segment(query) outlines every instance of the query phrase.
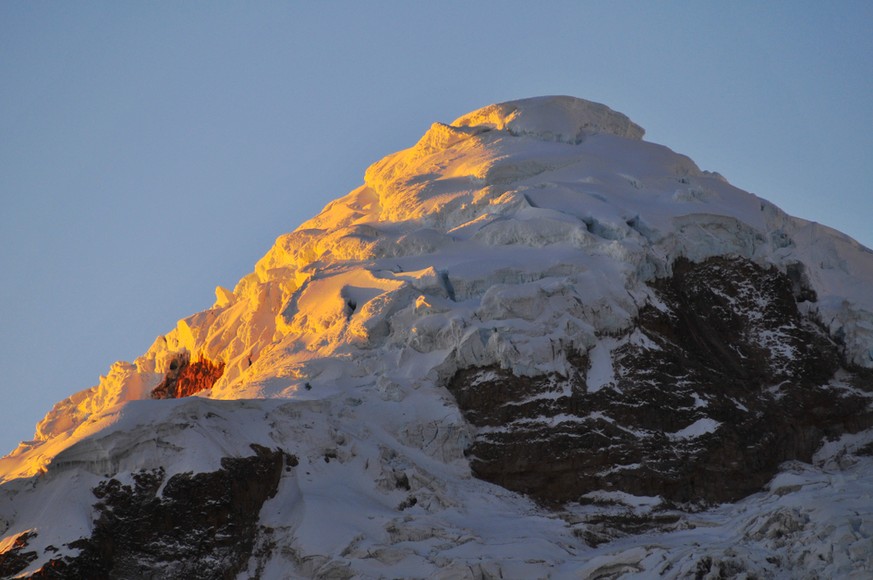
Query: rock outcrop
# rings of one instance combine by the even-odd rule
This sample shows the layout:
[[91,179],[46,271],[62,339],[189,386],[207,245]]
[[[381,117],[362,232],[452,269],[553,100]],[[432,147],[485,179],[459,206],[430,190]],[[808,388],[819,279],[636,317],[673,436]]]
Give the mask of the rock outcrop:
[[27,550],[29,540],[34,537],[35,533],[30,531],[20,534],[12,540],[8,547],[0,555],[0,576],[5,578],[14,576],[20,571],[27,567],[27,565],[38,557],[36,552]]
[[111,578],[234,579],[247,565],[260,531],[258,524],[259,513],[264,502],[275,495],[283,472],[297,464],[296,458],[280,451],[252,445],[255,455],[243,458],[224,458],[221,470],[205,473],[175,475],[167,480],[162,469],[134,473],[132,484],[124,484],[114,478],[103,481],[93,491],[97,504],[92,536],[72,542],[69,547],[80,550],[78,556],[52,559],[31,577],[99,580]]
[[213,362],[203,356],[194,362],[190,362],[190,356],[186,351],[175,356],[170,362],[169,367],[163,379],[150,394],[152,399],[183,398],[211,388],[221,377],[224,371],[225,364],[221,361]]
[[634,327],[621,336],[604,337],[592,351],[567,356],[576,372],[571,376],[520,377],[497,367],[464,369],[448,384],[466,418],[477,428],[477,435],[468,452],[476,475],[549,504],[584,501],[585,494],[597,490],[621,491],[639,496],[658,496],[678,503],[732,501],[759,490],[787,459],[808,461],[825,438],[870,427],[873,422],[868,400],[855,389],[872,390],[869,370],[853,367],[841,357],[840,349],[814,318],[801,315],[794,296],[812,296],[794,286],[790,276],[739,258],[719,257],[695,264],[683,259],[674,264],[672,276],[651,282],[657,300],[641,308]]

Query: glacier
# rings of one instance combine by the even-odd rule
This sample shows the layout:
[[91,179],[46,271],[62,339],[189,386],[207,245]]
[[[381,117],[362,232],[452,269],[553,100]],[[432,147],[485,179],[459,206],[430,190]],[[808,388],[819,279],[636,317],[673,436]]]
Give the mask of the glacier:
[[[663,498],[605,490],[556,508],[475,477],[467,451],[482,429],[467,420],[446,385],[462,369],[493,367],[520,377],[574,376],[574,352],[591,358],[584,382],[591,393],[617,388],[615,350],[631,341],[654,348],[648,335],[633,331],[644,308],[667,308],[651,283],[672,275],[675,263],[730,255],[784,275],[816,300],[798,299],[798,308],[838,342],[847,365],[873,370],[873,252],[832,228],[794,217],[664,146],[644,141],[644,130],[621,113],[582,99],[555,95],[491,105],[446,124],[437,122],[410,148],[390,155],[365,170],[364,183],[276,242],[233,290],[218,287],[214,307],[183,319],[133,362],[116,362],[96,385],[57,403],[37,426],[35,437],[0,460],[0,553],[11,551],[17,540],[35,555],[16,575],[38,574],[49,561],[83,553],[74,543],[94,531],[94,488],[109,478],[134,487],[137,472],[161,470],[163,478],[220,471],[226,458],[251,458],[254,448],[279,449],[295,458],[260,511],[254,550],[239,571],[240,577],[606,578],[611,577],[867,577],[873,569],[873,431],[865,427],[828,439],[810,462],[788,461],[764,489],[734,503],[673,507]],[[187,399],[149,400],[179,352],[223,363],[225,372],[213,387]],[[718,434],[719,421],[704,418],[669,435],[683,441]],[[664,522],[636,533],[610,531],[610,520],[641,518]],[[833,387],[853,392],[870,407],[871,391],[836,377]],[[761,344],[778,344],[778,337],[760,335]]]

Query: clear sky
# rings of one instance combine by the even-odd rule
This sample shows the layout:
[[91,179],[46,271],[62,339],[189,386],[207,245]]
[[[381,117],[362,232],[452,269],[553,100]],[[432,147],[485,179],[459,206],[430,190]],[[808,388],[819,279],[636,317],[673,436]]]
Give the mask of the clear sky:
[[29,2],[10,0],[0,3],[0,394],[0,455],[32,435],[34,425],[55,402],[96,383],[114,360],[133,360],[180,318],[212,306],[215,284],[233,288],[276,239],[363,181],[365,167],[389,153],[412,145],[434,120],[446,122],[486,104],[537,95],[567,94],[605,103],[648,129],[646,139],[666,145],[795,215],[835,227],[873,247],[873,4],[869,0],[830,2],[491,2]]

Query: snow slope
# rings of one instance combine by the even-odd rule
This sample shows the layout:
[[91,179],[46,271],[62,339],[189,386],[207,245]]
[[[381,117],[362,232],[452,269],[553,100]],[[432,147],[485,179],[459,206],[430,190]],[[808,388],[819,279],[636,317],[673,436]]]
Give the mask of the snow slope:
[[[542,97],[484,107],[449,124],[435,123],[419,142],[370,166],[361,187],[329,204],[320,214],[281,238],[232,291],[217,287],[215,306],[182,320],[133,363],[116,362],[99,384],[58,403],[37,426],[35,438],[0,460],[3,494],[0,506],[7,541],[30,529],[39,532],[29,545],[40,554],[27,569],[34,570],[55,554],[41,550],[67,544],[90,531],[90,488],[109,475],[125,482],[137,470],[164,467],[169,474],[218,470],[222,457],[251,455],[250,444],[282,448],[302,460],[262,511],[261,524],[274,530],[273,540],[290,548],[255,564],[265,577],[282,577],[289,569],[306,576],[345,570],[366,577],[502,574],[506,577],[581,577],[618,573],[682,577],[708,566],[776,576],[789,564],[827,576],[851,576],[854,570],[871,569],[871,458],[854,452],[872,439],[869,432],[831,444],[816,465],[791,465],[763,494],[707,512],[680,516],[675,532],[622,538],[594,549],[581,540],[572,518],[594,508],[577,506],[562,514],[544,510],[518,495],[473,478],[464,451],[473,434],[443,384],[460,368],[496,365],[520,375],[568,374],[567,352],[591,352],[590,389],[609,388],[611,337],[630,328],[640,307],[657,299],[645,282],[670,274],[675,259],[732,255],[800,274],[819,299],[806,305],[845,346],[846,359],[862,367],[873,368],[873,253],[838,231],[793,217],[665,147],[642,140],[644,129],[603,105],[568,97]],[[212,389],[183,400],[145,401],[180,351],[226,363],[225,374]],[[627,513],[650,509],[653,501],[617,496],[609,499]],[[684,439],[716,430],[719,425],[701,422],[673,434]]]

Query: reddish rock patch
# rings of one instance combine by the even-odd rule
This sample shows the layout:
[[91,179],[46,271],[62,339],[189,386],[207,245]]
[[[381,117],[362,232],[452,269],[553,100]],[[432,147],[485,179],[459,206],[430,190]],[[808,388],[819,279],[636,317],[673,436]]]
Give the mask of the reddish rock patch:
[[222,361],[214,362],[204,357],[191,363],[188,353],[181,353],[171,361],[169,369],[161,383],[151,392],[151,398],[158,399],[180,398],[190,396],[204,390],[211,388],[223,374],[225,365]]

